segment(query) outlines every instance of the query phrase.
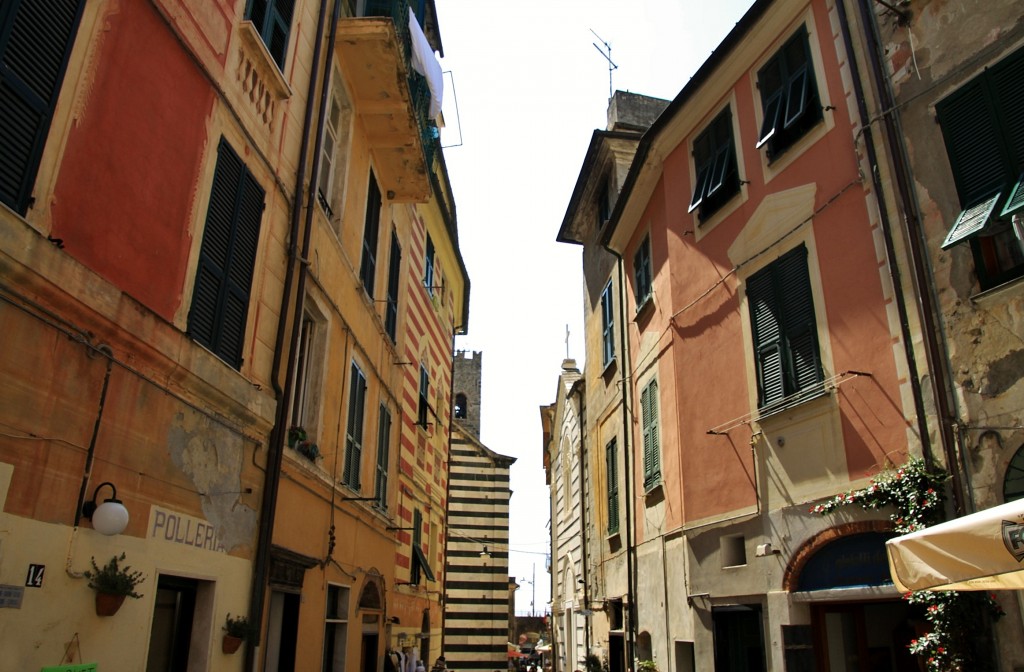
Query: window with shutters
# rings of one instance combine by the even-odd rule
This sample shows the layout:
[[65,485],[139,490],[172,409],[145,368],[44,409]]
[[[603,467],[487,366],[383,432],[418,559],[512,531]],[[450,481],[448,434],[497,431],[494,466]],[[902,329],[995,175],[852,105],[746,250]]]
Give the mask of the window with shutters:
[[319,390],[322,378],[323,354],[324,347],[321,337],[322,333],[323,317],[316,308],[308,303],[303,313],[296,351],[294,378],[290,408],[290,426],[303,428],[307,434],[307,439],[315,442],[314,429],[317,425],[319,405]]
[[401,258],[401,249],[396,231],[392,231],[389,258],[388,282],[385,312],[385,331],[392,343],[396,343],[397,333],[399,290]]
[[392,419],[390,411],[386,405],[381,404],[378,420],[377,453],[374,498],[374,506],[381,511],[387,511],[387,499],[388,469],[390,448]]
[[823,377],[820,359],[812,292],[808,272],[806,247],[802,245],[785,254],[770,265],[749,277],[746,284],[746,290],[750,313],[758,390],[758,406],[762,414],[796,403],[821,392]]
[[935,105],[962,210],[954,220],[941,248],[945,249],[969,241],[981,289],[988,289],[1024,275],[1024,48],[982,72],[947,98]]
[[756,148],[766,146],[766,156],[771,160],[783,153],[823,119],[823,111],[815,79],[812,57],[806,27],[802,26],[759,71],[757,84],[761,98],[763,118]]
[[697,210],[699,220],[704,221],[720,209],[733,196],[739,192],[740,184],[733,135],[731,111],[727,106],[693,142],[693,156],[696,179],[693,193],[687,212]]
[[414,585],[419,585],[424,577],[429,581],[436,580],[427,560],[427,556],[423,549],[422,538],[422,532],[424,525],[422,515],[418,509],[415,509],[413,519],[413,528],[411,549],[410,583]]
[[200,251],[188,322],[188,334],[237,370],[241,367],[244,337],[264,203],[264,190],[223,137],[220,142]]
[[637,313],[643,309],[651,296],[653,271],[652,267],[650,237],[648,236],[643,239],[634,255],[633,263],[634,283],[634,289]]
[[351,366],[346,433],[346,444],[343,471],[341,482],[356,491],[360,490],[360,475],[366,391],[367,387],[365,375],[354,361]]
[[643,455],[644,485],[645,491],[649,491],[661,483],[659,428],[658,414],[659,410],[658,385],[656,380],[652,380],[643,389],[641,393],[641,408],[643,439]]
[[287,52],[288,41],[295,0],[248,0],[245,13],[245,18],[251,21],[259,33],[271,56],[279,68],[283,71]]
[[426,427],[428,423],[429,407],[429,374],[426,365],[421,363],[419,380],[417,424],[422,427]]
[[344,672],[346,659],[349,610],[350,589],[346,586],[328,584],[326,606],[322,672]]
[[602,341],[602,367],[607,368],[615,358],[614,350],[615,348],[614,329],[614,313],[612,284],[610,280],[602,292],[601,299]]
[[0,3],[0,127],[0,201],[24,216],[31,205],[35,180],[84,4],[84,0],[7,0]]
[[369,181],[360,270],[360,279],[364,289],[370,298],[374,297],[377,252],[379,239],[380,221],[382,206],[382,199],[378,184],[371,170]]
[[618,477],[617,441],[614,437],[606,446],[606,490],[608,518],[607,523],[607,533],[612,534],[619,532],[619,510]]
[[429,234],[427,234],[423,282],[428,294],[432,297],[434,294],[435,276],[434,278],[435,264],[435,250],[433,242]]
[[335,68],[332,78],[332,90],[330,105],[324,127],[324,135],[321,150],[321,162],[318,180],[318,201],[332,223],[335,223],[334,212],[341,212],[343,189],[339,187],[347,162],[351,135],[352,109],[339,73]]

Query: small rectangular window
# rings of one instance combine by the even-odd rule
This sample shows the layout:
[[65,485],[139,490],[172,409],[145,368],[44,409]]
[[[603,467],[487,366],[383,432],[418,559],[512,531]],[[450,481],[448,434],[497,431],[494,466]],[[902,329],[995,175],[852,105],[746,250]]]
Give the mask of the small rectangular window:
[[758,86],[761,98],[763,119],[756,148],[767,145],[766,153],[770,160],[781,154],[823,119],[823,112],[813,72],[813,64],[807,30],[802,26],[758,72]]
[[649,491],[661,482],[660,459],[659,424],[658,418],[659,410],[658,385],[656,380],[652,380],[643,389],[641,393],[641,406],[643,441],[644,489]]
[[325,623],[322,672],[345,672],[349,611],[349,602],[350,588],[328,583]]
[[367,386],[365,376],[354,361],[351,366],[346,435],[346,447],[342,483],[356,491],[360,490],[360,475],[366,391]]
[[352,110],[347,98],[339,73],[335,69],[332,79],[332,91],[330,99],[330,105],[324,127],[324,134],[321,150],[321,161],[318,179],[318,201],[330,219],[335,211],[340,212],[340,198],[336,193],[338,189],[339,176],[344,174],[348,155]]
[[423,282],[428,294],[434,296],[434,288],[435,280],[434,276],[435,256],[435,250],[433,242],[428,233],[426,240],[426,246]]
[[614,313],[612,287],[611,280],[602,291],[601,300],[602,326],[602,364],[605,368],[611,363],[615,356],[614,351],[615,347],[614,336]]
[[295,0],[249,0],[246,9],[245,18],[251,21],[259,33],[271,56],[279,68],[283,71],[286,57],[290,28]]
[[650,240],[649,235],[640,244],[634,256],[634,288],[637,312],[641,309],[650,297],[652,289],[652,275]]

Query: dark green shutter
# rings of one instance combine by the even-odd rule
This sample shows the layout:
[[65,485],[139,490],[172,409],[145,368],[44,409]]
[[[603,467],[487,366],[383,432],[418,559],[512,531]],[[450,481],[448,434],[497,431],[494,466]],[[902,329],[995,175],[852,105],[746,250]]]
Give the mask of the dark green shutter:
[[396,232],[392,231],[389,259],[389,273],[385,314],[385,330],[391,341],[396,342],[398,298],[400,275],[401,250]]
[[391,424],[391,414],[386,406],[381,405],[378,426],[376,477],[375,490],[376,506],[381,509],[386,509],[387,503],[387,491],[389,451]]
[[991,86],[996,108],[1003,128],[1005,140],[1004,144],[1009,157],[1014,178],[1024,172],[1024,49],[1021,49],[991,69]]
[[262,38],[274,61],[283,70],[286,57],[289,32],[294,8],[294,0],[250,0],[246,12],[246,18],[252,21]]
[[381,194],[375,177],[371,172],[369,180],[368,192],[360,270],[360,278],[367,294],[372,298],[374,293],[376,270],[376,259],[379,237],[380,218],[382,206]]
[[1000,137],[996,122],[990,111],[991,107],[983,78],[978,78],[935,106],[941,124],[950,163],[962,207],[969,207],[999,191],[1003,187],[1007,177],[1005,167],[999,156]]
[[642,419],[644,442],[643,448],[644,472],[644,484],[647,489],[655,485],[660,477],[659,437],[658,432],[658,398],[656,381],[652,381],[643,389],[641,397]]
[[365,403],[366,381],[364,375],[354,362],[351,367],[350,379],[349,404],[347,423],[346,451],[342,481],[354,490],[360,490],[360,473]]
[[241,367],[244,335],[264,201],[264,191],[223,137],[218,148],[218,158],[212,185],[189,318],[189,334],[235,368]]
[[747,282],[747,296],[750,310],[755,362],[758,382],[758,406],[764,407],[783,398],[785,394],[783,378],[782,349],[782,334],[772,272],[771,266],[750,277]]
[[27,213],[39,164],[84,4],[83,0],[6,0],[0,3],[0,200],[20,214]]
[[419,395],[418,398],[418,424],[426,428],[428,420],[429,402],[429,374],[425,366],[421,365],[420,370]]
[[607,480],[606,484],[608,512],[608,533],[618,532],[619,526],[618,478],[617,471],[617,442],[615,438],[606,445],[606,470]]
[[781,257],[774,263],[750,277],[747,282],[747,293],[751,319],[753,343],[758,383],[758,406],[765,408],[794,393],[810,389],[821,382],[822,376],[812,292],[807,267],[807,249],[802,245]]

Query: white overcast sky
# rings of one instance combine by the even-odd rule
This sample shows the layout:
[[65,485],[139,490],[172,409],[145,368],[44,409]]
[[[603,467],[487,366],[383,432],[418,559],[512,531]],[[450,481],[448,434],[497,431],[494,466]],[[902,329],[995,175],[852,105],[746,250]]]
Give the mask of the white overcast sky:
[[551,595],[545,555],[549,552],[549,494],[542,465],[540,407],[554,402],[569,329],[568,353],[583,369],[583,298],[581,247],[554,242],[594,129],[605,129],[609,87],[608,63],[594,45],[604,46],[595,34],[611,45],[614,89],[672,99],[751,5],[752,0],[525,0],[499,3],[492,0],[435,0],[445,56],[444,143],[446,158],[455,197],[461,249],[472,283],[468,334],[455,340],[457,349],[483,352],[481,440],[492,450],[518,459],[512,470],[510,574],[520,581],[516,613],[545,612]]

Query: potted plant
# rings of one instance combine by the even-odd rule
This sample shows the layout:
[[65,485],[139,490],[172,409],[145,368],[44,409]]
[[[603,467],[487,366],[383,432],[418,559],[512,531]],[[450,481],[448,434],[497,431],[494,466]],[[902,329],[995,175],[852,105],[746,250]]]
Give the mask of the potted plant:
[[232,617],[229,612],[223,629],[225,632],[222,642],[222,651],[226,654],[232,654],[236,652],[243,642],[251,642],[255,636],[255,629],[245,616]]
[[134,590],[145,578],[141,571],[132,571],[130,566],[121,564],[127,557],[123,554],[113,556],[102,568],[96,565],[94,556],[91,560],[92,570],[86,570],[83,574],[89,581],[89,587],[96,591],[96,613],[100,616],[111,616],[117,612],[126,597],[139,598],[143,596]]
[[657,665],[654,660],[639,660],[637,664],[637,672],[659,672]]
[[307,434],[303,427],[296,425],[289,427],[287,435],[287,445],[291,448],[296,448],[297,444],[307,439]]
[[317,444],[308,440],[300,440],[295,446],[296,450],[311,461],[315,462],[320,455],[320,454]]

